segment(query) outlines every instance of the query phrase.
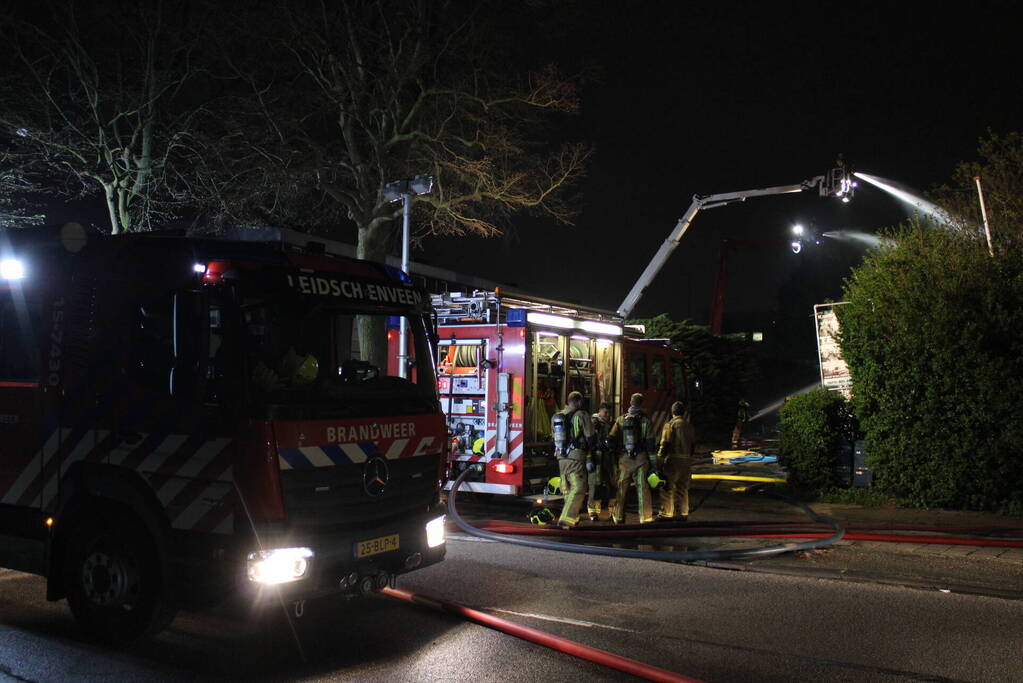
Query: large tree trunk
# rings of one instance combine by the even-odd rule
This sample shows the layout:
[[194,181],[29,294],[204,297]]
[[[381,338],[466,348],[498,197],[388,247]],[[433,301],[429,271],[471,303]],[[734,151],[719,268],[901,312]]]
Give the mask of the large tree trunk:
[[[379,316],[359,315],[356,320],[362,361],[366,360],[380,369],[381,374],[386,374],[388,362],[386,319]],[[378,223],[368,228],[360,227],[358,233],[357,257],[361,259],[383,263],[387,255],[387,239],[392,226],[387,223]]]
[[111,234],[115,235],[120,234],[121,230],[118,216],[117,195],[114,186],[108,183],[103,183],[103,187],[109,215],[111,227]]

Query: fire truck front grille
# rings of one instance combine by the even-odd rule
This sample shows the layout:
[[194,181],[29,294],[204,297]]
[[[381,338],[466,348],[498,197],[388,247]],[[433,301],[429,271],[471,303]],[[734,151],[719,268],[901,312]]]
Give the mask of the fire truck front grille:
[[281,471],[286,513],[290,523],[297,526],[358,527],[364,525],[387,521],[424,508],[433,503],[437,494],[438,454],[387,461],[387,482],[381,487],[378,482],[366,482],[364,463]]

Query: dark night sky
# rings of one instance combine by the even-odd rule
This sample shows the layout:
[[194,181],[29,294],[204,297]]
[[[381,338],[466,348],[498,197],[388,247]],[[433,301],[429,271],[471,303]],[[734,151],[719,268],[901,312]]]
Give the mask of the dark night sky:
[[[520,290],[615,309],[695,194],[707,194],[789,184],[826,172],[840,153],[855,168],[923,189],[948,180],[957,161],[974,158],[978,139],[989,127],[998,132],[1020,129],[1021,95],[1015,55],[1018,36],[1007,2],[957,3],[958,11],[938,9],[938,3],[588,3],[554,45],[530,45],[569,63],[599,63],[603,77],[585,91],[579,133],[598,148],[584,185],[584,210],[572,229],[524,219],[506,240],[436,240],[415,257],[453,269],[519,285]],[[855,202],[845,205],[809,193],[759,199],[702,213],[634,313],[641,316],[665,312],[705,324],[722,239],[786,239],[793,222],[814,223],[819,229],[856,228],[872,231],[898,222],[908,215],[902,205],[876,188],[860,186]],[[829,240],[827,253],[793,255],[786,249],[735,254],[731,261],[727,311],[770,311],[778,306],[781,284],[807,282],[806,301],[839,296],[841,282],[862,252]]]
[[[827,172],[839,153],[855,168],[923,189],[948,180],[957,162],[974,158],[978,138],[989,128],[999,133],[1019,129],[1023,97],[1017,65],[1018,24],[1010,19],[1012,2],[960,2],[956,11],[940,9],[938,3],[732,2],[590,2],[533,4],[527,13],[518,2],[507,2],[509,35],[519,37],[519,53],[508,60],[556,61],[571,69],[596,67],[601,77],[584,90],[582,115],[571,124],[571,137],[591,141],[597,149],[583,184],[583,209],[573,228],[522,218],[504,239],[444,238],[429,240],[414,259],[511,284],[526,292],[615,309],[696,193],[707,194],[790,184]],[[722,239],[788,240],[790,226],[797,221],[823,230],[853,228],[871,231],[900,222],[908,215],[903,204],[867,185],[848,206],[809,193],[757,199],[700,213],[681,245],[634,312],[637,317],[665,312],[705,325]],[[828,240],[817,251],[794,255],[785,248],[735,253],[730,260],[727,313],[775,311],[783,297],[799,291],[798,307],[841,295],[841,282],[863,251]],[[91,204],[80,203],[51,212],[51,221],[102,217]]]

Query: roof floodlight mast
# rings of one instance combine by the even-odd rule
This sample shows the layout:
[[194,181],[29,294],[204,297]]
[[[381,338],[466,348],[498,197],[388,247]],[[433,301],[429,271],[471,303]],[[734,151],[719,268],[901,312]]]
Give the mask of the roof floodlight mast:
[[[429,194],[433,188],[433,176],[422,174],[413,178],[394,181],[385,185],[383,189],[384,198],[389,202],[403,201],[403,221],[401,270],[407,275],[410,269],[410,242],[411,208],[413,196]],[[401,316],[399,326],[399,336],[398,371],[400,378],[407,378],[409,369],[407,347],[407,323],[406,316]]]
[[836,196],[846,201],[852,195],[853,187],[850,181],[851,172],[842,165],[826,174],[809,179],[797,184],[710,195],[694,195],[690,205],[649,263],[617,310],[618,315],[627,319],[645,291],[660,271],[671,254],[679,244],[700,209],[711,209],[756,197],[803,192],[817,187],[821,197]]

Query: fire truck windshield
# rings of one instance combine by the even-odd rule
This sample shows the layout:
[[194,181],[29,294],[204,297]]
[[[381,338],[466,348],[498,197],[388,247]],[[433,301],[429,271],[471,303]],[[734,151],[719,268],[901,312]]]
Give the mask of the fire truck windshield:
[[432,357],[423,321],[417,314],[406,315],[409,338],[409,380],[397,377],[398,362],[389,349],[389,336],[397,335],[400,317],[377,312],[359,312],[302,300],[277,301],[248,299],[241,306],[241,346],[245,353],[245,371],[248,378],[249,398],[258,404],[316,404],[328,411],[332,408],[349,413],[357,412],[375,397],[392,397],[399,403],[390,412],[426,412],[435,408],[436,398]]

